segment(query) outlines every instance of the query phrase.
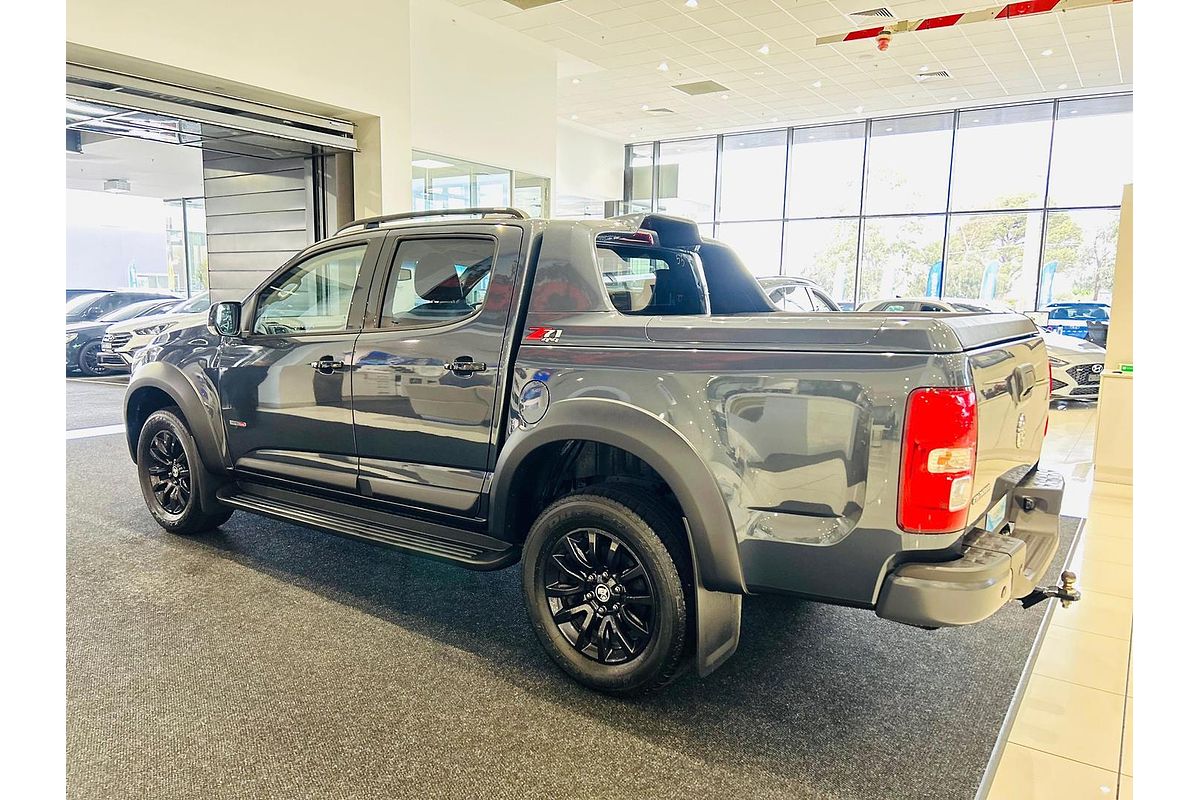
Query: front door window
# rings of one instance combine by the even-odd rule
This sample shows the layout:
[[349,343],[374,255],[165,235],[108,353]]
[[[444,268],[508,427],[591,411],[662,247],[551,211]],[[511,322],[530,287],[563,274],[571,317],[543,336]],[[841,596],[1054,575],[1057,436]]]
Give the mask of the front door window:
[[358,274],[367,248],[366,244],[321,253],[296,265],[279,276],[258,293],[253,331],[258,334],[283,335],[341,331],[346,330],[351,302],[356,287]]

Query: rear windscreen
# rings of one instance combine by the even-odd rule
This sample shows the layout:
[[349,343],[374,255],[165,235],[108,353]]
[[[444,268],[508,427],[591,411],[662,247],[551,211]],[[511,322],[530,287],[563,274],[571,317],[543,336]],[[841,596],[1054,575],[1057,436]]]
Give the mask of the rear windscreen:
[[690,315],[706,313],[705,296],[698,276],[694,257],[689,253],[640,247],[619,247],[606,246],[597,248],[597,257],[604,287],[614,308],[624,314],[637,315]]

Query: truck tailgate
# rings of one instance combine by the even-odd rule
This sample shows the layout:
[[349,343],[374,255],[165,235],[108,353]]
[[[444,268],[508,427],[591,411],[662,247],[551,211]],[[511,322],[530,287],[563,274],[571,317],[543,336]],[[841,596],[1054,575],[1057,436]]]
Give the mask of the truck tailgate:
[[1000,497],[1007,495],[1038,461],[1045,433],[1051,380],[1049,363],[1044,342],[1040,336],[1032,335],[1016,341],[984,346],[967,352],[971,380],[976,390],[978,435],[974,485],[968,520],[973,522],[985,514]]

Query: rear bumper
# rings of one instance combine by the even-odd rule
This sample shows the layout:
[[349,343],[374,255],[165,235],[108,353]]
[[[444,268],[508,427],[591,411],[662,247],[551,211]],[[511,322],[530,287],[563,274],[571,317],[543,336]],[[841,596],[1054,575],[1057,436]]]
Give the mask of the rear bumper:
[[1030,594],[1046,572],[1058,548],[1060,512],[1064,481],[1059,473],[1034,469],[1014,488],[1010,497],[1007,529],[989,533],[979,529],[972,530],[963,539],[962,556],[951,561],[935,563],[909,563],[901,565],[886,577],[875,609],[880,617],[922,627],[960,626],[983,621],[1007,602]]

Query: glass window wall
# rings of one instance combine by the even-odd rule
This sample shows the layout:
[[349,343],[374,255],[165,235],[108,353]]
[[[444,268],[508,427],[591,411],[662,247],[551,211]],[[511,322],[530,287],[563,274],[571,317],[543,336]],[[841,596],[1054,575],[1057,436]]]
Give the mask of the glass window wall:
[[714,213],[716,162],[716,138],[711,138],[661,143],[657,175],[657,196],[656,209],[661,212],[690,218],[702,222],[712,221],[715,217]]
[[862,173],[866,132],[865,121],[847,124],[794,129],[788,167],[788,191],[787,214],[789,218],[859,215],[861,208]]
[[771,131],[763,133],[743,134],[725,136],[720,186],[719,214],[721,220],[762,220],[779,218],[783,204],[787,142],[787,131]]
[[962,297],[1023,311],[1066,300],[1110,300],[1115,255],[1115,228],[1122,186],[1131,179],[1130,94],[1069,99],[634,145],[627,147],[626,211],[655,209],[692,218],[737,249],[755,276],[783,274],[812,278],[843,304],[901,295]]

